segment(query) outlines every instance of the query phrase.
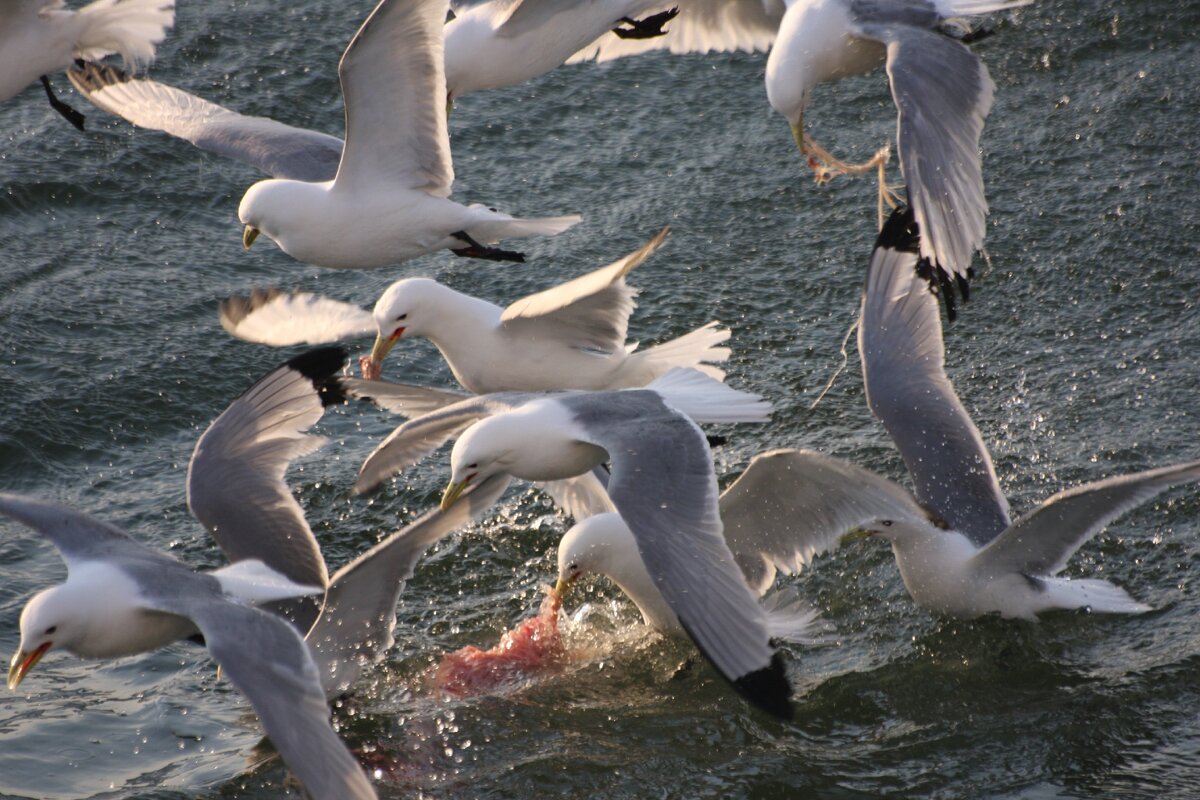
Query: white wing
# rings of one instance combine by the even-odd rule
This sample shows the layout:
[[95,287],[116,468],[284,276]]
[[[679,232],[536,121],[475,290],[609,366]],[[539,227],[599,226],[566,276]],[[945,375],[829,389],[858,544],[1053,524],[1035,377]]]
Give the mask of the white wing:
[[233,296],[220,303],[218,313],[221,326],[233,336],[247,341],[274,346],[287,346],[299,344],[321,344],[374,335],[376,326],[371,313],[355,305],[307,293],[290,293],[275,289],[256,289],[248,296]]
[[1031,576],[1054,575],[1063,569],[1072,555],[1086,542],[1113,520],[1173,486],[1200,480],[1200,460],[1097,481],[1056,494],[1030,513],[1022,517],[974,557],[976,569],[986,573],[1019,572]]
[[443,57],[443,29],[448,7],[445,0],[382,0],[358,31],[342,57],[339,70],[346,111],[346,145],[333,188],[364,192],[384,181],[410,189],[420,189],[438,197],[448,197],[454,179],[446,117],[446,92]]
[[653,5],[638,13],[637,17],[646,17],[678,6],[680,14],[665,25],[665,35],[646,39],[623,39],[609,31],[570,58],[567,63],[595,60],[601,62],[664,48],[675,54],[742,51],[765,52],[771,47],[786,7],[782,0],[681,0],[677,2]]
[[343,140],[330,135],[293,127],[264,117],[245,116],[173,87],[147,79],[130,77],[113,66],[85,63],[67,70],[68,77],[77,90],[96,106],[137,126],[160,131],[185,140],[203,150],[246,163],[274,177],[315,182],[333,180],[343,148]]
[[836,547],[841,536],[855,527],[879,518],[914,517],[922,520],[927,516],[906,491],[894,482],[844,461],[805,450],[776,450],[759,454],[720,498],[720,511],[727,543],[753,592],[761,596],[772,586],[777,568],[789,574],[798,572],[816,556]]
[[609,265],[550,289],[522,298],[506,308],[501,317],[503,331],[515,338],[550,338],[567,340],[577,347],[591,348],[606,353],[624,350],[629,317],[634,307],[634,290],[625,285],[624,277],[659,248],[669,233],[669,228],[665,228],[637,250]]

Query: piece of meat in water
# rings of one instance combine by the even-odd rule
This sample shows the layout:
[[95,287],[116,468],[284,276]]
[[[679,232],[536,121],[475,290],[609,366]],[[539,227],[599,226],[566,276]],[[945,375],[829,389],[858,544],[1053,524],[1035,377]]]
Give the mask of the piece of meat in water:
[[381,363],[374,363],[368,354],[359,358],[359,365],[364,380],[379,380],[381,376]]
[[543,601],[538,615],[526,620],[510,631],[504,633],[496,646],[486,651],[470,645],[445,656],[437,667],[434,676],[434,683],[437,689],[456,698],[492,692],[538,672],[557,668],[562,662],[564,649],[558,626],[558,615],[562,601],[551,591]]

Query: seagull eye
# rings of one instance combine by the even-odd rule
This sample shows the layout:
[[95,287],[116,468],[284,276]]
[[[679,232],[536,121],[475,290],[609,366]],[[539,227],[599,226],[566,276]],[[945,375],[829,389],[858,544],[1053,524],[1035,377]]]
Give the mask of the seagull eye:
[[45,635],[50,635],[54,634],[57,630],[57,625],[51,626],[44,631]]
[[885,527],[890,527],[893,525],[893,521],[889,520],[881,520],[881,525]]
[[478,462],[467,465],[468,470],[469,469],[478,469]]
[[400,316],[396,317],[396,321],[403,321],[407,319],[407,313],[399,315]]

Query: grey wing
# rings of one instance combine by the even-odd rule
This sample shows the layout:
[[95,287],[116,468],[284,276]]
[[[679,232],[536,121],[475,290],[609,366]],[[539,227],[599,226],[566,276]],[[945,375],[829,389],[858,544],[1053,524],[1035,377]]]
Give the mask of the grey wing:
[[608,495],[606,486],[607,474],[602,466],[598,466],[591,471],[575,477],[553,481],[535,483],[539,488],[548,494],[557,506],[577,521],[596,515],[616,511]]
[[656,50],[668,50],[673,54],[741,51],[752,52],[766,52],[771,47],[787,5],[779,0],[690,0],[682,3],[671,2],[650,6],[636,15],[643,18],[678,6],[680,14],[667,23],[665,35],[644,39],[625,39],[608,32],[572,56],[568,63],[592,60],[601,62]]
[[326,695],[332,697],[347,691],[357,679],[363,668],[381,657],[392,646],[396,605],[405,583],[412,576],[416,563],[431,545],[485,513],[503,494],[510,482],[509,477],[497,475],[487,479],[463,495],[463,499],[445,512],[433,509],[400,531],[394,533],[337,571],[331,580],[321,617],[306,638],[313,650]]
[[942,331],[937,300],[926,280],[918,273],[917,243],[911,217],[898,211],[886,223],[873,252],[862,300],[858,338],[868,405],[884,425],[903,458],[914,483],[916,499],[925,507],[980,546],[1009,526],[1008,505],[1000,489],[987,447],[945,373]]
[[331,377],[341,369],[347,356],[344,348],[333,347],[314,350],[292,359],[257,382],[222,413],[198,440],[187,473],[187,500],[192,513],[209,531],[230,562],[256,558],[299,584],[324,587],[329,580],[321,552],[302,511],[284,480],[286,468],[295,459],[317,450],[326,440],[304,433],[321,418],[325,403],[341,399],[322,392]]
[[894,482],[847,462],[810,451],[785,449],[760,453],[720,498],[720,510],[726,541],[753,592],[761,596],[772,585],[777,569],[790,574],[798,572],[818,555],[836,547],[841,536],[853,528],[879,518],[913,517],[920,519],[927,517],[908,492]]
[[96,106],[137,126],[164,132],[187,141],[203,150],[246,163],[274,177],[316,182],[333,180],[343,148],[342,140],[333,136],[290,126],[267,118],[242,115],[178,89],[149,79],[130,77],[115,67],[86,62],[81,66],[69,68],[67,74],[75,88]]
[[221,326],[233,336],[247,341],[275,346],[287,346],[299,344],[323,344],[376,334],[376,327],[372,314],[358,306],[307,293],[282,291],[277,289],[256,289],[248,296],[235,295],[220,303],[218,313]]
[[473,397],[466,393],[384,381],[371,381],[349,377],[344,377],[337,380],[348,396],[369,402],[387,411],[409,419],[421,416]]
[[1200,480],[1200,460],[1092,482],[1054,495],[1033,511],[1021,518],[974,557],[976,569],[986,572],[1020,572],[1027,575],[1053,575],[1062,570],[1072,555],[1085,543],[1113,520],[1175,485]]
[[635,538],[644,564],[660,592],[698,648],[731,683],[756,704],[776,715],[791,716],[790,687],[782,666],[771,646],[766,614],[747,585],[725,541],[717,505],[718,491],[710,452],[703,432],[689,418],[663,404],[660,396],[647,390],[568,396],[561,401],[573,411],[589,442],[606,449],[613,463],[608,494]]
[[624,350],[629,317],[635,307],[634,298],[637,292],[625,284],[624,277],[659,248],[669,233],[669,228],[664,228],[648,242],[630,254],[598,270],[542,292],[522,298],[506,308],[501,317],[502,329],[506,335],[522,340],[533,338],[564,340],[576,348],[593,350],[606,354]]
[[339,72],[346,112],[346,145],[334,185],[351,190],[378,186],[382,181],[441,197],[449,196],[454,178],[447,125],[443,46],[443,35],[447,6],[439,0],[382,0],[357,32],[340,61]]
[[55,545],[69,569],[83,561],[98,558],[134,558],[159,562],[180,566],[178,561],[141,544],[116,527],[57,503],[12,493],[0,493],[0,515],[9,517],[39,532]]
[[984,242],[987,205],[984,194],[979,143],[984,121],[992,105],[994,85],[984,64],[965,46],[933,31],[898,25],[860,24],[858,34],[887,44],[887,69],[898,114],[898,142],[900,162],[907,186],[907,193],[921,231],[921,255],[944,270],[966,279],[973,254]]
[[268,612],[234,603],[219,597],[175,596],[155,599],[159,609],[190,617],[205,638],[206,646],[223,671],[251,703],[273,745],[315,800],[364,799],[377,797],[363,769],[331,726],[329,709],[310,650],[298,634],[285,620]]
[[376,447],[363,463],[352,491],[356,495],[371,490],[387,478],[404,470],[422,460],[448,440],[460,433],[478,419],[513,407],[534,395],[522,393],[500,393],[472,397],[410,420],[398,427]]

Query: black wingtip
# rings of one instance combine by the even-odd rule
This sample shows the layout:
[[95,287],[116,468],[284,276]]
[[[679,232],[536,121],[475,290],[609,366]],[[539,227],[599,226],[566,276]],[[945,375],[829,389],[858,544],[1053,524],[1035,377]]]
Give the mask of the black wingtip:
[[740,677],[733,681],[734,687],[751,703],[770,714],[788,722],[794,718],[795,708],[791,700],[792,688],[788,680],[781,655],[775,651],[768,666]]
[[706,440],[710,448],[714,448],[726,445],[728,442],[728,438],[722,435],[706,434]]
[[[969,278],[974,276],[973,270],[968,269],[966,277],[956,273],[950,273],[927,258],[920,258],[916,267],[917,275],[927,281],[932,292],[941,298],[945,306],[948,321],[952,323],[957,319],[957,306],[959,296],[964,303],[969,301]],[[902,205],[893,210],[877,237],[875,248],[885,248],[915,254],[919,254],[920,232],[911,207]]]
[[312,349],[290,359],[285,364],[290,368],[299,372],[311,381],[318,392],[323,407],[346,403],[348,398],[344,388],[337,378],[348,361],[349,355],[347,348],[339,346],[330,346]]

